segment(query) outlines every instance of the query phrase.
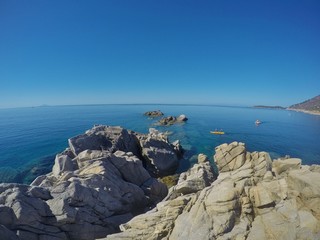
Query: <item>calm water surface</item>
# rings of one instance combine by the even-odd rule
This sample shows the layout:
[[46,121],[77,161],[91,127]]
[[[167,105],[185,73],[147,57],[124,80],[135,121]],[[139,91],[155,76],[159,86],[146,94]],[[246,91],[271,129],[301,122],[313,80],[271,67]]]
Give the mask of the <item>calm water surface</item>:
[[[196,155],[203,152],[212,158],[214,147],[226,142],[238,141],[245,142],[249,151],[268,151],[273,158],[288,155],[301,158],[304,164],[320,164],[320,116],[313,115],[283,110],[259,109],[232,107],[202,106],[170,105],[93,105],[91,106],[68,106],[4,109],[0,109],[0,182],[29,182],[36,176],[50,171],[53,163],[54,155],[67,147],[67,139],[81,133],[90,128],[95,124],[118,125],[139,132],[146,133],[155,121],[141,115],[146,111],[159,109],[167,115],[175,115],[186,114],[189,119],[188,123],[165,127],[155,127],[160,130],[172,132],[169,138],[173,141],[179,139],[186,151],[184,158],[180,167],[180,171],[184,171],[196,162]],[[226,135],[218,136],[208,133],[216,128],[225,130]],[[264,122],[259,126],[254,125],[256,118]]]

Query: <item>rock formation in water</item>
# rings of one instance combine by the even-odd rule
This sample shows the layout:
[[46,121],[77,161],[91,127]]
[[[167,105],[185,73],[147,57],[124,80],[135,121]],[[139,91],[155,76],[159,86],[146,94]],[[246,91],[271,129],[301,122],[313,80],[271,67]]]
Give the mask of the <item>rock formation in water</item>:
[[176,185],[167,190],[166,186],[152,176],[162,176],[166,171],[173,172],[180,146],[177,142],[174,146],[168,142],[165,135],[153,129],[147,135],[135,133],[118,127],[97,126],[83,134],[70,139],[68,149],[56,156],[55,164],[51,173],[37,178],[30,186],[19,184],[0,184],[0,240],[12,239],[60,240],[73,239],[82,240],[100,239],[111,240],[120,239],[124,240],[141,239],[201,239],[236,240],[245,239],[249,240],[262,239],[320,239],[320,165],[303,166],[300,159],[293,158],[272,160],[267,152],[248,152],[243,143],[223,144],[217,147],[214,159],[219,172],[218,177],[205,155],[199,154],[198,163],[186,172],[181,174]]
[[303,166],[300,159],[280,159],[272,162],[268,153],[264,152],[247,152],[244,144],[235,142],[230,144],[224,144],[217,147],[214,159],[220,173],[216,180],[208,162],[201,160],[206,158],[201,155],[197,164],[186,173],[182,174],[177,185],[171,188],[167,197],[152,210],[136,217],[120,226],[121,233],[110,235],[105,239],[111,240],[116,239],[128,240],[133,239],[217,239],[222,240],[230,239],[234,240],[243,239],[251,240],[260,239],[320,239],[320,166]]
[[164,115],[160,110],[156,110],[154,111],[149,111],[144,113],[145,116],[148,116],[153,118],[163,116]]
[[183,114],[177,117],[171,116],[165,117],[159,120],[158,123],[160,125],[173,125],[173,124],[186,122],[189,119]]
[[166,196],[168,191],[166,186],[154,177],[162,176],[175,171],[178,165],[178,151],[182,149],[178,142],[173,145],[169,143],[165,135],[152,128],[149,134],[140,134],[118,127],[96,126],[83,134],[69,139],[69,148],[56,156],[55,163],[51,173],[37,178],[30,186],[19,184],[0,184],[0,239],[23,239],[55,240],[62,239],[89,240],[104,237],[119,230],[119,225],[126,222],[136,215],[144,212],[152,208]]

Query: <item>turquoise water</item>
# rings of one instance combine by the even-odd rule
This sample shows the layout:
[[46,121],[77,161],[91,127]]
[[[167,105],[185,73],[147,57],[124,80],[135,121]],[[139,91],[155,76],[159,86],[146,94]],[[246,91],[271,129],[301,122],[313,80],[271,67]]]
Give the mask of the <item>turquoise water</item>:
[[[50,171],[53,163],[54,155],[67,147],[67,139],[81,133],[90,128],[95,124],[117,125],[140,132],[145,133],[152,127],[155,121],[141,115],[146,111],[159,109],[167,115],[173,115],[186,114],[189,119],[188,123],[165,127],[155,127],[160,130],[172,132],[170,140],[179,139],[186,150],[184,158],[180,167],[180,171],[185,170],[195,162],[197,153],[204,153],[212,157],[214,153],[214,147],[225,142],[240,141],[245,142],[249,151],[268,151],[273,158],[286,155],[302,158],[304,164],[320,164],[320,116],[311,115],[283,110],[260,109],[233,107],[201,106],[171,105],[90,105],[88,106],[64,106],[6,109],[0,109],[0,182],[29,182],[36,176]],[[226,135],[218,136],[210,134],[209,130],[224,129]],[[256,118],[264,122],[259,126],[254,125]]]

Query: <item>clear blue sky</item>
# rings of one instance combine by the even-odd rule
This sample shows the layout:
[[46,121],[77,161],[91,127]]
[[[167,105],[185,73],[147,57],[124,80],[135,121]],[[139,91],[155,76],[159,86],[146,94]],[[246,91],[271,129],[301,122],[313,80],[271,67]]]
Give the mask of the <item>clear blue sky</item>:
[[314,0],[267,0],[263,1],[213,0],[209,1],[141,0],[103,0],[99,1],[77,0],[0,0],[0,107],[34,106],[41,105],[112,103],[185,103],[206,104],[251,105],[259,104],[288,106],[320,94],[320,0]]

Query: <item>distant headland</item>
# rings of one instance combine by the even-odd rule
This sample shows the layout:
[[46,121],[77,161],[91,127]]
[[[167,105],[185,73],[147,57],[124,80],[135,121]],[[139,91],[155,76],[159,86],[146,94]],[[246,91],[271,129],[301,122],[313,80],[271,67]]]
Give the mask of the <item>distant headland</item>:
[[259,105],[255,105],[257,106],[253,106],[253,108],[260,108],[275,109],[279,109],[283,110],[287,108],[280,106],[273,106]]
[[296,104],[293,105],[287,108],[287,110],[292,110],[307,113],[311,114],[320,115],[320,95],[317,96],[303,102]]
[[301,112],[309,114],[320,115],[320,95],[316,96],[303,102],[292,105],[288,107],[276,106],[261,105],[257,105],[253,106],[253,108],[270,109],[288,110]]

